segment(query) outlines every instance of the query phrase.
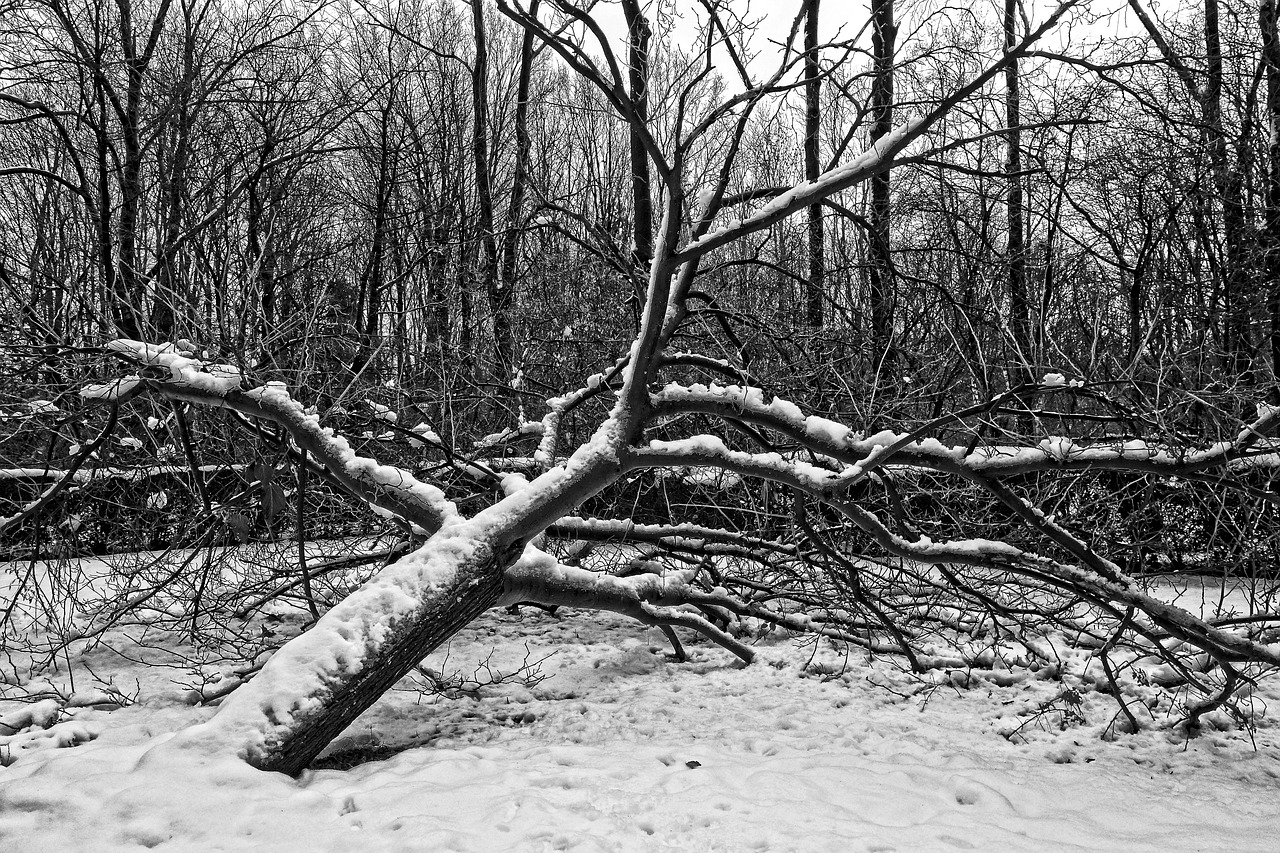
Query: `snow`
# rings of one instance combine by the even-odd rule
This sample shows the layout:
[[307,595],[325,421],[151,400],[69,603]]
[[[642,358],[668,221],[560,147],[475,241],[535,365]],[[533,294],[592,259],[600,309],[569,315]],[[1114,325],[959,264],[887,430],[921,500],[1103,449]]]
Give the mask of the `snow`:
[[170,732],[208,717],[213,709],[187,707],[162,670],[141,669],[102,650],[94,664],[144,681],[139,703],[118,710],[70,709],[64,722],[98,738],[73,749],[30,749],[0,773],[0,836],[6,850],[349,851],[718,851],[1119,851],[1147,853],[1205,850],[1273,852],[1279,827],[1280,731],[1267,716],[1253,736],[1228,728],[1187,743],[1155,728],[1109,742],[1100,737],[1115,711],[1111,699],[1088,691],[1079,695],[1082,723],[1067,715],[1062,683],[1033,679],[1006,686],[959,671],[919,681],[889,665],[845,658],[828,644],[801,646],[771,635],[756,642],[761,661],[741,670],[724,651],[692,641],[690,663],[672,663],[660,634],[618,617],[565,612],[555,617],[531,610],[518,617],[493,611],[426,662],[435,671],[470,670],[482,659],[504,673],[545,655],[544,680],[490,685],[454,700],[418,693],[407,680],[342,735],[334,750],[413,747],[350,769],[310,770],[297,780],[254,770],[231,757],[153,747]]
[[[153,367],[169,369],[171,380],[205,392],[223,394],[240,388],[243,383],[243,377],[238,368],[232,365],[220,364],[208,366],[203,361],[180,354],[178,348],[171,344],[154,344],[124,339],[108,342],[106,349],[127,354],[142,364]],[[91,386],[90,393],[82,392],[82,396],[100,396],[103,386]]]
[[[799,406],[779,397],[765,404],[761,389],[730,386],[670,383],[653,396],[654,403],[688,407],[695,411],[731,408],[767,421],[773,420],[808,437],[816,450],[841,451],[864,457],[857,464],[845,470],[842,477],[853,480],[874,467],[890,462],[890,456],[907,458],[910,464],[953,466],[958,463],[977,471],[995,471],[1037,466],[1046,462],[1105,463],[1121,460],[1142,461],[1165,466],[1208,463],[1221,458],[1234,468],[1270,463],[1271,456],[1243,457],[1225,461],[1228,453],[1252,442],[1255,450],[1274,449],[1273,442],[1265,444],[1256,440],[1267,426],[1266,419],[1280,416],[1280,407],[1259,406],[1259,421],[1242,429],[1235,442],[1220,441],[1193,451],[1140,441],[1105,441],[1083,444],[1064,437],[1053,436],[1034,447],[1012,446],[983,446],[966,455],[962,447],[947,447],[931,437],[913,440],[910,435],[885,429],[868,436],[820,416],[805,417]],[[1081,380],[1067,380],[1060,374],[1050,373],[1041,380],[1047,387],[1082,387]]]
[[[15,479],[36,479],[45,478],[58,479],[69,477],[72,482],[82,484],[98,479],[113,478],[136,482],[147,478],[189,473],[192,469],[186,466],[159,465],[125,467],[121,466],[83,467],[70,474],[63,468],[10,468],[0,469],[0,480]],[[206,464],[197,467],[201,473],[214,473],[230,470],[245,470],[247,466],[242,464],[230,465]],[[68,449],[68,454],[73,455],[79,453],[81,446],[72,444]]]
[[420,448],[425,447],[429,443],[434,446],[442,445],[442,441],[438,434],[425,422],[413,426],[411,432],[422,436],[422,440],[414,438],[409,440],[409,446],[416,448]]
[[693,464],[688,467],[718,467],[741,473],[771,472],[778,476],[791,479],[811,489],[821,489],[836,478],[830,471],[791,455],[776,453],[749,453],[730,450],[718,436],[699,435],[674,441],[650,440],[646,450],[636,451],[634,458],[646,466],[663,467]]
[[80,389],[80,396],[86,400],[115,400],[132,392],[142,380],[137,375],[131,375],[105,383],[88,384]]
[[505,495],[512,495],[528,487],[529,483],[527,479],[524,475],[517,472],[513,472],[500,475],[500,485]]

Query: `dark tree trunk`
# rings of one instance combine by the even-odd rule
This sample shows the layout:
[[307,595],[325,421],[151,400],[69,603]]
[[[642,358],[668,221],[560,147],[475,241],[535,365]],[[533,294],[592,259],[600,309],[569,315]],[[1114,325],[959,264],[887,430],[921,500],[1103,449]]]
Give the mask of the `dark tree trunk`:
[[489,161],[488,72],[489,65],[483,3],[472,0],[471,5],[475,54],[472,72],[472,103],[473,115],[471,143],[476,186],[479,240],[477,278],[487,297],[494,324],[496,363],[493,371],[499,386],[505,388],[512,369],[510,330],[507,314],[508,297],[505,284],[499,275],[498,251],[494,229],[494,208]]
[[[501,288],[493,305],[495,342],[499,364],[509,379],[515,372],[515,345],[510,313],[517,293],[517,265],[523,226],[523,207],[527,188],[531,143],[528,127],[529,101],[534,53],[534,33],[526,28],[521,42],[520,59],[517,83],[515,126],[516,151],[508,216],[508,231],[502,247]],[[536,16],[540,0],[532,0],[529,13]]]
[[1221,100],[1224,81],[1224,70],[1219,21],[1219,0],[1205,0],[1204,19],[1207,71],[1202,93],[1202,113],[1215,189],[1222,207],[1222,221],[1226,247],[1222,280],[1222,321],[1225,367],[1249,386],[1254,385],[1252,345],[1249,332],[1249,268],[1247,228],[1239,169],[1230,162],[1227,133],[1223,122]]
[[143,337],[138,312],[138,296],[127,289],[126,284],[117,274],[115,262],[114,227],[112,215],[113,205],[111,192],[110,141],[107,132],[106,94],[100,90],[95,95],[99,99],[95,132],[97,169],[98,173],[96,233],[99,265],[105,294],[109,296],[112,321],[118,333],[124,338],[137,339]]
[[[805,38],[805,100],[806,104],[804,150],[806,179],[812,182],[820,175],[819,150],[821,80],[818,58],[819,0],[810,0],[806,21]],[[810,205],[807,210],[808,250],[808,276],[806,284],[806,323],[812,328],[822,328],[824,321],[824,301],[825,279],[824,234],[821,203]]]
[[[629,134],[630,158],[632,173],[633,225],[633,242],[632,259],[635,291],[637,301],[645,290],[654,251],[653,236],[653,216],[649,157],[637,127],[632,123]],[[623,0],[622,6],[628,29],[628,71],[631,103],[638,123],[647,123],[649,110],[648,93],[650,25],[642,13],[637,0]],[[634,314],[638,328],[639,312]]]
[[[895,385],[896,364],[894,337],[895,318],[893,268],[891,253],[891,173],[887,168],[871,178],[871,219],[869,276],[870,280],[871,354],[876,385]],[[873,25],[872,35],[874,71],[872,86],[873,142],[887,135],[893,128],[894,64],[897,27],[894,18],[894,0],[876,0],[872,7]]]
[[1280,337],[1280,16],[1277,12],[1276,0],[1263,0],[1260,7],[1260,26],[1263,44],[1263,56],[1266,79],[1266,114],[1269,132],[1266,164],[1265,207],[1263,232],[1264,270],[1266,281],[1267,312],[1270,325],[1270,352],[1273,380],[1272,403],[1280,402]]
[[142,83],[145,73],[146,61],[136,55],[130,0],[117,0],[120,16],[119,25],[127,78],[126,96],[123,114],[120,118],[123,153],[119,179],[120,203],[117,221],[117,277],[119,290],[127,296],[133,311],[141,316],[144,309],[142,286],[138,270],[137,224],[142,194],[141,185],[142,150],[139,135]]
[[[1011,330],[1015,353],[1009,368],[1010,385],[1033,381],[1030,300],[1027,290],[1025,220],[1023,189],[1020,117],[1020,84],[1018,62],[1014,59],[1005,67],[1006,140],[1007,144],[1006,161],[1007,187],[1006,202],[1007,244],[1006,248]],[[1006,51],[1012,51],[1017,44],[1017,0],[1005,0],[1003,25]]]
[[381,337],[382,301],[384,296],[387,248],[390,236],[388,223],[397,167],[390,137],[396,99],[396,87],[391,85],[380,115],[378,157],[372,229],[372,242],[361,280],[359,309],[357,315],[358,348],[351,369],[357,372],[363,370],[378,350]]
[[151,325],[160,340],[175,338],[175,327],[179,319],[185,319],[190,300],[178,266],[179,260],[176,250],[181,234],[186,196],[187,173],[191,150],[191,131],[194,118],[191,101],[196,43],[196,35],[188,18],[182,46],[182,75],[175,93],[171,123],[172,151],[170,163],[160,163],[164,201],[164,225],[156,283],[156,297],[152,307]]

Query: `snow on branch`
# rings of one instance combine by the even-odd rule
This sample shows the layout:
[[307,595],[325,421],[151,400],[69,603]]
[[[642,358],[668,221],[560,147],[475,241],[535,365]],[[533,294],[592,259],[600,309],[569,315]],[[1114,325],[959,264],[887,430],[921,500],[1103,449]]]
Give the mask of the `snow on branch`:
[[551,537],[599,542],[644,543],[671,549],[696,552],[705,550],[709,545],[723,545],[746,551],[762,551],[795,558],[800,552],[794,544],[768,540],[735,531],[692,524],[639,524],[630,520],[602,519],[565,516],[546,530]]
[[[114,465],[87,467],[69,465],[63,468],[51,467],[24,467],[0,469],[0,480],[19,480],[32,482],[67,479],[72,484],[79,485],[112,480],[126,482],[138,482],[149,479],[185,475],[192,471],[192,467],[169,464],[155,465],[126,466]],[[215,474],[228,471],[244,471],[248,466],[244,464],[204,464],[194,467],[196,471],[203,474]],[[77,456],[91,457],[96,447],[93,443],[83,446]]]
[[[247,381],[235,366],[207,363],[179,352],[173,344],[153,344],[117,339],[106,346],[142,367],[161,373],[159,377],[140,376],[130,387],[145,390],[166,398],[229,409],[245,416],[271,421],[282,427],[299,448],[324,465],[334,478],[377,511],[391,514],[426,531],[435,531],[457,514],[455,506],[438,487],[418,480],[411,472],[357,454],[346,439],[328,427],[321,427],[318,416],[292,397],[283,382],[270,382],[258,387],[245,389]],[[91,401],[113,401],[117,397],[104,391],[111,383],[84,388],[82,396]]]
[[[681,626],[700,633],[732,652],[746,663],[752,662],[755,654],[752,650],[693,610],[681,609],[697,598],[684,579],[685,572],[674,572],[669,575],[646,573],[625,577],[620,577],[562,564],[546,553],[530,545],[521,558],[504,572],[504,590],[500,605],[527,602],[609,611],[632,617],[645,624],[668,627]],[[727,603],[728,597],[717,597],[715,603]]]
[[591,375],[583,387],[569,394],[547,400],[548,411],[541,421],[541,438],[533,459],[540,465],[547,466],[553,465],[557,457],[560,425],[564,416],[589,400],[609,390],[609,383],[620,375],[630,362],[630,355],[618,359],[607,371]]
[[[946,445],[923,435],[929,428],[909,432],[882,430],[868,435],[821,416],[805,416],[796,404],[778,397],[766,403],[761,389],[713,384],[685,386],[672,383],[650,398],[655,415],[686,413],[711,414],[764,427],[785,436],[810,451],[846,466],[840,478],[848,486],[882,465],[917,467],[945,473],[1008,477],[1040,471],[1102,469],[1131,471],[1166,476],[1183,476],[1214,469],[1256,467],[1280,467],[1280,442],[1268,436],[1280,425],[1280,408],[1259,404],[1256,420],[1244,426],[1234,440],[1216,442],[1206,447],[1191,449],[1142,440],[1104,440],[1087,443],[1063,436],[1050,436],[1033,445],[996,445],[973,448]],[[1070,386],[1044,385],[1032,390],[1053,391]],[[955,415],[935,420],[936,426],[955,422]]]
[[1244,636],[1214,626],[1185,610],[1161,601],[1146,593],[1109,563],[1110,571],[1102,572],[1087,563],[1083,566],[1072,565],[1021,549],[1007,543],[979,539],[933,542],[926,537],[912,543],[892,532],[872,513],[850,502],[828,501],[888,551],[898,557],[927,563],[984,566],[1047,580],[1073,593],[1082,594],[1096,602],[1133,608],[1147,617],[1154,625],[1215,655],[1231,661],[1255,661],[1280,666],[1280,645],[1256,642]]
[[[703,567],[643,572],[622,576],[561,564],[549,555],[530,545],[523,558],[505,571],[503,604],[532,603],[611,611],[635,618],[643,623],[660,627],[684,627],[700,633],[750,663],[755,656],[749,648],[704,617],[706,612],[753,618],[793,632],[830,637],[880,652],[898,652],[900,647],[880,642],[864,624],[839,608],[825,608],[825,615],[778,609],[758,601],[744,600],[723,586],[698,583],[703,574]],[[769,601],[791,600],[788,595],[770,596]]]

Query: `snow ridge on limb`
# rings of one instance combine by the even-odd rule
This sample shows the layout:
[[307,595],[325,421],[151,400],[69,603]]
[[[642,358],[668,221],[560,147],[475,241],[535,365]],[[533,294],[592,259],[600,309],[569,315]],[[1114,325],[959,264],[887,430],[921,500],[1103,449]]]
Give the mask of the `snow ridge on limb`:
[[546,532],[553,537],[584,541],[646,543],[679,550],[701,551],[712,545],[732,546],[736,549],[751,549],[797,558],[801,551],[795,544],[758,538],[736,531],[687,523],[671,524],[640,524],[630,520],[587,518],[567,515],[549,527]]
[[[1066,436],[1050,436],[1033,445],[992,445],[971,450],[962,446],[948,446],[922,435],[928,428],[911,432],[884,430],[868,435],[821,416],[805,416],[795,403],[776,397],[766,404],[761,389],[711,384],[686,386],[673,383],[650,396],[654,414],[696,413],[720,415],[776,431],[816,454],[847,466],[843,475],[850,483],[884,464],[920,468],[954,474],[971,473],[997,477],[1015,476],[1038,471],[1102,469],[1123,470],[1168,476],[1193,474],[1217,468],[1256,467],[1280,467],[1280,448],[1270,435],[1280,424],[1280,407],[1260,405],[1255,420],[1242,428],[1236,440],[1215,442],[1207,447],[1188,449],[1139,440],[1080,443]],[[943,425],[954,422],[956,416],[947,416],[934,423]],[[988,409],[990,402],[973,409]]]
[[894,533],[873,513],[849,502],[827,501],[895,556],[923,563],[963,565],[994,568],[1053,581],[1071,591],[1085,594],[1096,602],[1131,606],[1150,619],[1153,624],[1179,638],[1193,643],[1225,661],[1253,661],[1280,667],[1280,645],[1261,643],[1215,626],[1181,608],[1161,601],[1141,591],[1137,585],[1110,562],[1115,577],[1101,573],[1090,566],[1076,566],[1024,550],[1008,543],[976,538],[972,539],[934,542],[925,536],[913,542]]
[[108,351],[120,353],[141,365],[169,370],[173,381],[213,394],[224,393],[243,387],[244,379],[242,372],[235,365],[221,364],[209,365],[187,353],[181,351],[172,343],[155,344],[125,339],[117,339],[107,343],[105,347]]
[[[524,554],[526,541],[618,474],[618,450],[625,446],[611,417],[564,463],[528,483],[513,474],[504,483],[510,494],[468,520],[456,514],[449,516],[420,548],[388,567],[317,620],[312,629],[281,647],[252,682],[233,693],[210,722],[180,736],[177,743],[203,749],[233,748],[255,767],[294,774],[305,768],[317,754],[364,710],[435,648],[502,598],[505,568]],[[230,392],[227,396],[259,406],[252,411],[302,417],[301,408],[281,389],[266,389],[266,393]],[[650,613],[647,618],[673,619],[678,624],[694,624],[691,614]]]
[[[282,647],[253,680],[227,698],[212,721],[179,736],[174,743],[202,750],[232,749],[258,768],[296,774],[365,709],[432,650],[500,600],[504,568],[520,556],[527,540],[615,479],[624,468],[618,456],[626,447],[618,408],[569,458],[528,485],[522,476],[510,475],[501,481],[509,495],[471,519],[463,519],[438,488],[419,482],[406,472],[357,455],[346,440],[324,427],[291,396],[281,382],[245,390],[243,379],[211,375],[202,362],[168,347],[122,341],[111,348],[143,367],[137,388],[169,399],[226,408],[243,416],[278,423],[295,443],[323,465],[341,487],[433,533],[421,548],[389,566],[319,619],[309,631]],[[694,615],[642,610],[638,613],[680,624],[695,624]]]
[[594,374],[588,378],[583,387],[567,395],[551,398],[546,401],[548,411],[541,421],[541,438],[534,454],[534,462],[547,468],[554,463],[557,456],[560,424],[564,415],[572,411],[590,399],[608,390],[610,382],[622,372],[629,362],[630,355],[617,360],[614,365],[602,373]]
[[628,577],[620,577],[562,564],[545,552],[529,545],[520,559],[504,572],[501,605],[528,602],[610,611],[629,616],[645,624],[663,627],[681,626],[696,631],[732,652],[745,663],[752,663],[755,655],[749,647],[716,626],[695,610],[683,608],[701,599],[702,604],[728,604],[731,600],[726,596],[700,596],[687,584],[686,573],[653,574],[644,573]]
[[[438,487],[417,479],[411,472],[358,455],[346,439],[328,427],[321,427],[318,415],[309,412],[290,395],[284,383],[274,382],[245,390],[246,380],[238,369],[229,365],[209,364],[179,352],[173,344],[154,344],[118,339],[107,344],[107,350],[121,354],[143,367],[169,372],[167,377],[140,377],[130,387],[130,393],[150,392],[166,398],[229,409],[245,416],[271,421],[284,428],[298,448],[304,450],[336,479],[371,506],[398,517],[426,531],[434,531],[458,514],[455,506]],[[91,401],[111,401],[101,390],[102,386],[92,386],[81,394]]]

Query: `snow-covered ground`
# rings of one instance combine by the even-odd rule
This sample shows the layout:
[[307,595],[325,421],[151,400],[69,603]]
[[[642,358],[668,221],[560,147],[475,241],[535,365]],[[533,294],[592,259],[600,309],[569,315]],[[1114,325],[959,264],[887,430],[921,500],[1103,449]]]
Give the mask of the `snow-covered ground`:
[[[479,659],[504,672],[542,656],[540,684],[508,682],[452,700],[407,689],[388,695],[337,742],[331,765],[346,766],[352,749],[413,748],[350,768],[312,770],[297,780],[253,770],[233,758],[193,755],[164,747],[165,735],[214,712],[184,704],[183,671],[141,667],[100,646],[85,661],[97,675],[140,690],[137,703],[112,711],[82,709],[50,731],[96,739],[73,748],[29,749],[0,772],[0,850],[383,851],[1150,851],[1280,851],[1280,730],[1269,710],[1251,734],[1233,727],[1186,742],[1167,727],[1163,709],[1136,735],[1102,738],[1117,709],[1112,699],[1086,691],[1079,706],[1058,681],[1029,679],[1002,688],[981,677],[958,689],[945,672],[923,682],[891,667],[778,637],[761,640],[757,664],[740,669],[727,652],[694,642],[689,663],[672,663],[660,634],[610,615],[526,610],[519,617],[495,611],[472,626],[431,662],[437,669],[472,674]],[[1254,701],[1280,710],[1280,689],[1264,684]],[[176,648],[129,652],[163,663]],[[23,706],[0,702],[0,717]]]

